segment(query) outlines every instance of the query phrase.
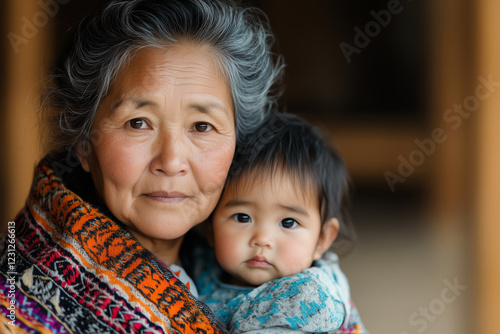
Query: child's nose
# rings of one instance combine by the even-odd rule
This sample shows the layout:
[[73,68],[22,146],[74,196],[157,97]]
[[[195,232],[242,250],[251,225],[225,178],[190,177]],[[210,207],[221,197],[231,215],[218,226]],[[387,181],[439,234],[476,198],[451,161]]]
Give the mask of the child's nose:
[[266,228],[258,228],[254,233],[250,241],[250,245],[253,247],[263,247],[272,248],[273,245],[271,232]]

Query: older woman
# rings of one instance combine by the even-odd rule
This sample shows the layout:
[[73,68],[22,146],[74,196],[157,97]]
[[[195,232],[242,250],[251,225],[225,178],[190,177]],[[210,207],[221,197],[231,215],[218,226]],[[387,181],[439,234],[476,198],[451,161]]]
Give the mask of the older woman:
[[270,90],[283,69],[280,62],[273,59],[270,49],[272,40],[265,17],[254,9],[242,8],[230,1],[198,0],[137,0],[133,1],[111,1],[83,21],[77,29],[72,45],[53,71],[52,81],[43,101],[42,119],[47,129],[48,154],[35,169],[33,185],[25,207],[9,227],[15,239],[6,237],[0,260],[0,312],[3,331],[72,333],[189,332],[209,333],[224,331],[209,309],[195,298],[189,288],[189,277],[169,270],[174,266],[182,272],[179,256],[180,245],[187,231],[207,218],[217,203],[232,159],[237,139],[257,127],[275,100]]

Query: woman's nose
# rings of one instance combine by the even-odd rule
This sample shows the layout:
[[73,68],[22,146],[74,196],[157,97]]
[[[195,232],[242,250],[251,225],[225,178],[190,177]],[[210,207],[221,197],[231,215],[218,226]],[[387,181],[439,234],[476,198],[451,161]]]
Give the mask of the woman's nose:
[[266,247],[271,249],[273,248],[272,235],[271,231],[267,228],[263,227],[264,228],[256,228],[252,235],[250,242],[250,246],[253,247]]
[[151,172],[156,174],[161,173],[170,176],[181,174],[185,174],[188,170],[188,154],[190,154],[188,148],[189,146],[181,131],[176,131],[172,130],[158,136],[158,137],[154,144],[153,152],[154,152],[151,164]]

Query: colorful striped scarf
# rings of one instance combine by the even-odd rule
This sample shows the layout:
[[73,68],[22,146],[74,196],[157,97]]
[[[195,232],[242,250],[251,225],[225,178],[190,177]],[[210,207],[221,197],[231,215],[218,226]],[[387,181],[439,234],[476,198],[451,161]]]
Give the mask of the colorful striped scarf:
[[0,242],[0,332],[63,333],[223,333],[223,329],[207,306],[192,296],[186,287],[127,231],[121,223],[115,221],[98,208],[68,189],[52,168],[47,158],[36,167],[33,185],[25,207],[13,222],[9,223],[9,229]]

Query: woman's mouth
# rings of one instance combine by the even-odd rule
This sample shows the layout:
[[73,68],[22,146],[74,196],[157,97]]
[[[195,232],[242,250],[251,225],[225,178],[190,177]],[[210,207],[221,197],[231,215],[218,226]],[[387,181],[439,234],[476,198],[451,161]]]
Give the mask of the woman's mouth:
[[153,192],[145,194],[146,197],[153,200],[166,203],[176,203],[181,202],[187,198],[187,197],[189,197],[182,193],[178,192],[167,192],[159,191],[157,192]]

